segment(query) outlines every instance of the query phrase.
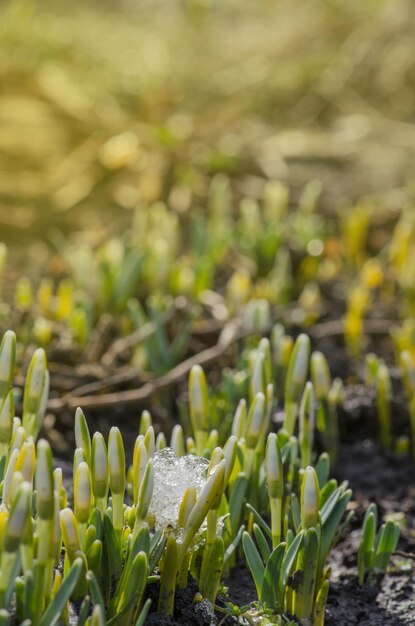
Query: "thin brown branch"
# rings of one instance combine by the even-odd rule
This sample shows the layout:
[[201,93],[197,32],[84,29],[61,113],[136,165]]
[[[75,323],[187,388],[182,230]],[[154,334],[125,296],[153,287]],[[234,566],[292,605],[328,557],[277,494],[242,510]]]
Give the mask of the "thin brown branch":
[[71,394],[78,396],[86,396],[94,393],[98,393],[116,385],[135,382],[137,384],[143,383],[143,376],[139,374],[137,370],[130,367],[121,368],[114,374],[105,378],[81,385],[71,389]]
[[225,326],[216,345],[206,349],[182,362],[164,375],[152,381],[146,383],[139,389],[128,390],[99,395],[75,396],[69,394],[62,399],[51,399],[48,404],[48,410],[53,411],[58,411],[66,408],[73,409],[79,406],[84,409],[92,409],[139,405],[146,401],[154,394],[182,380],[190,371],[193,366],[197,364],[206,366],[222,356],[234,342],[248,333],[242,330],[238,321],[234,320]]
[[107,313],[103,313],[100,317],[96,326],[92,332],[88,343],[85,348],[82,356],[82,360],[87,363],[92,363],[99,362],[101,357],[105,350],[110,336],[113,323],[113,317]]
[[[101,362],[104,367],[111,367],[118,358],[122,358],[127,351],[132,349],[150,337],[156,332],[157,324],[153,321],[146,323],[139,329],[124,337],[117,339],[109,348],[102,357]],[[162,321],[165,322],[171,319],[172,311],[169,311],[169,316],[165,315],[162,317]]]
[[[305,330],[312,337],[316,339],[331,336],[340,336],[344,334],[344,324],[342,320],[331,320],[333,321],[324,322],[317,324]],[[390,331],[391,327],[399,323],[398,320],[371,319],[364,322],[364,327],[363,332],[372,335],[388,335]]]
[[[79,406],[86,409],[111,408],[117,406],[128,406],[139,405],[148,400],[156,393],[176,383],[185,377],[195,364],[207,365],[222,356],[234,341],[250,333],[241,330],[239,320],[231,320],[223,329],[215,346],[205,349],[184,361],[162,376],[149,381],[138,389],[118,391],[99,395],[92,395],[115,384],[134,381],[139,376],[131,370],[106,377],[102,380],[90,383],[77,388],[62,398],[50,399],[48,409],[52,411],[57,411],[67,408],[73,409]],[[154,323],[150,322],[134,333],[115,342],[107,353],[107,368],[124,350],[132,347],[152,334],[155,330]],[[335,320],[315,325],[306,330],[310,335],[317,339],[329,336],[343,335],[344,329],[342,320]],[[367,320],[364,324],[364,333],[373,334],[387,335],[393,325],[397,324],[398,320]]]
[[400,550],[395,550],[394,555],[413,560],[415,560],[415,553],[407,552]]

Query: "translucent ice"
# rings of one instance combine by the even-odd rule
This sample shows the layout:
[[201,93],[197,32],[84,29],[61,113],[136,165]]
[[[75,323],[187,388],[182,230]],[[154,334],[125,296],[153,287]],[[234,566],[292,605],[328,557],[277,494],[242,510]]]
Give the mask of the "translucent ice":
[[177,528],[177,522],[180,504],[186,488],[194,486],[198,496],[205,483],[208,465],[208,461],[204,458],[192,455],[177,457],[173,449],[165,448],[154,454],[153,460],[154,466],[154,489],[148,517],[155,518],[155,529],[170,527]]

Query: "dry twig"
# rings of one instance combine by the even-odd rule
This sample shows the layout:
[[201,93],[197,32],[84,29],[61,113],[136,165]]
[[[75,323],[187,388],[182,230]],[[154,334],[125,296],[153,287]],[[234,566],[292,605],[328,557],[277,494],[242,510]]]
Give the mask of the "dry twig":
[[206,365],[221,357],[235,341],[250,333],[241,329],[239,320],[234,320],[225,326],[215,346],[206,349],[184,361],[162,376],[146,383],[140,389],[121,391],[95,396],[96,395],[81,396],[69,394],[61,399],[51,399],[48,404],[48,409],[54,412],[66,409],[73,409],[79,406],[84,409],[92,409],[139,405],[147,400],[155,393],[164,389],[178,382],[186,376],[195,364]]

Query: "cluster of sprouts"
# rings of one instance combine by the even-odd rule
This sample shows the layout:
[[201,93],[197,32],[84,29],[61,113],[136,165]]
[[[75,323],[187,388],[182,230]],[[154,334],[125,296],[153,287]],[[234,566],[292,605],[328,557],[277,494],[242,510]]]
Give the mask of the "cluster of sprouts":
[[[214,607],[224,578],[243,554],[258,592],[257,624],[285,624],[289,618],[304,626],[322,626],[330,578],[329,554],[354,514],[347,508],[352,494],[346,483],[339,484],[330,477],[330,456],[338,453],[335,393],[323,354],[310,351],[310,341],[304,333],[295,340],[284,374],[284,390],[278,389],[284,403],[284,421],[278,432],[271,432],[277,378],[281,373],[273,362],[270,340],[262,338],[253,352],[248,395],[236,405],[231,434],[221,443],[218,431],[210,427],[210,397],[202,367],[194,366],[189,377],[189,404],[191,430],[186,438],[182,426],[176,425],[168,442],[162,431],[156,435],[150,412],[143,411],[132,451],[132,463],[128,467],[123,438],[118,427],[111,428],[107,441],[99,431],[91,436],[84,413],[78,408],[74,424],[76,448],[73,458],[73,480],[69,492],[60,467],[54,468],[50,444],[40,437],[48,392],[48,374],[44,350],[35,351],[26,377],[22,418],[15,417],[13,380],[16,346],[14,333],[6,332],[0,347],[0,488],[2,500],[0,511],[0,625],[51,626],[56,624],[142,626],[150,609],[169,615],[173,614],[176,589],[187,587],[190,575],[196,580],[201,597]],[[363,583],[370,572],[383,575],[400,533],[395,522],[388,522],[375,537],[377,514],[372,506],[366,515],[359,557],[359,579]],[[158,606],[151,607],[146,591],[158,582]],[[316,455],[314,441],[317,434],[330,451]]]
[[[415,231],[414,220],[410,210],[403,210],[385,247],[376,254],[367,251],[368,231],[375,211],[373,205],[360,203],[341,215],[334,228],[322,218],[319,208],[320,183],[312,180],[305,186],[296,207],[292,207],[288,188],[278,181],[267,181],[260,198],[244,197],[237,200],[224,174],[212,178],[205,210],[195,209],[184,214],[161,202],[137,208],[129,230],[94,249],[85,244],[63,239],[59,242],[60,270],[56,275],[44,275],[38,280],[23,275],[1,295],[0,324],[7,328],[11,322],[19,331],[22,343],[42,346],[53,356],[57,345],[77,361],[81,358],[93,331],[108,323],[118,338],[150,324],[156,325],[158,331],[128,351],[127,360],[139,369],[160,375],[181,361],[188,350],[191,336],[200,319],[210,319],[223,324],[242,312],[248,325],[255,324],[252,311],[257,308],[263,324],[270,316],[270,310],[278,306],[288,321],[308,328],[325,314],[326,303],[323,294],[334,280],[343,285],[344,316],[340,324],[350,356],[359,357],[365,344],[365,321],[381,306],[395,300],[398,315],[410,319],[414,316],[412,278]],[[7,274],[7,246],[0,244],[0,282]],[[175,321],[173,337],[169,325],[172,307],[179,307],[179,316]]]

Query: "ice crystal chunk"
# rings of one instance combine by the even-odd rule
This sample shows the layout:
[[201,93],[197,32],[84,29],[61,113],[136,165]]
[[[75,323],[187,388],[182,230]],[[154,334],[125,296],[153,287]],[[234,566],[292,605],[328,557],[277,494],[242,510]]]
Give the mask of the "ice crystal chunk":
[[208,461],[204,458],[193,455],[177,457],[173,449],[165,448],[154,454],[153,460],[154,468],[154,489],[149,512],[149,516],[155,520],[155,530],[171,526],[176,529],[179,509],[186,488],[194,486],[198,496],[205,483],[208,465]]

